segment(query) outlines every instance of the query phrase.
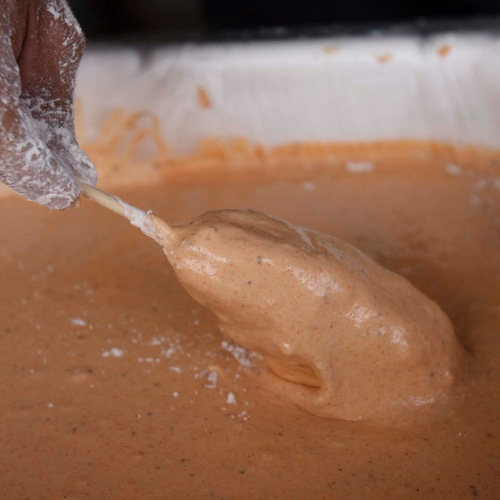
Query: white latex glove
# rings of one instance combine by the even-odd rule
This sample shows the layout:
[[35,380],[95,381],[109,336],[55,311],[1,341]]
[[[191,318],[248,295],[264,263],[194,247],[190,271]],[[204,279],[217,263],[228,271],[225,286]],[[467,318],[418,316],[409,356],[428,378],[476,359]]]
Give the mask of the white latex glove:
[[97,176],[95,169],[85,153],[78,147],[74,130],[73,97],[76,71],[83,52],[85,41],[81,30],[65,0],[0,0],[0,180],[28,199],[54,209],[62,209],[72,206],[81,194],[74,177],[95,184]]

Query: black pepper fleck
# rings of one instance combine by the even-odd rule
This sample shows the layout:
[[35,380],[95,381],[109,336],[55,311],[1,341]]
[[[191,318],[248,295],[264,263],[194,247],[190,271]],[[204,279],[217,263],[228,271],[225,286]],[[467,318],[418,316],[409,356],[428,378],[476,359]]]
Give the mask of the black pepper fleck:
[[476,486],[472,485],[469,485],[469,488],[472,496],[478,496],[478,492]]

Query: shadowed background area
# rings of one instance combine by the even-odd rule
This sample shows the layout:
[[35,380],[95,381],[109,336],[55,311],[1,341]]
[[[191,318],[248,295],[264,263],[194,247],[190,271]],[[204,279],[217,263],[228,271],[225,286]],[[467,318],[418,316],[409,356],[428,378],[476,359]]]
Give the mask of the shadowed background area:
[[274,28],[283,27],[301,31],[319,26],[344,25],[356,25],[362,28],[387,23],[412,23],[423,19],[437,22],[451,20],[461,22],[500,15],[500,0],[356,0],[344,1],[312,0],[304,1],[268,0],[152,0],[68,0],[88,37],[92,40],[122,37],[135,39],[160,37],[167,39],[199,39],[216,37],[223,33],[241,30],[256,31],[263,28]]

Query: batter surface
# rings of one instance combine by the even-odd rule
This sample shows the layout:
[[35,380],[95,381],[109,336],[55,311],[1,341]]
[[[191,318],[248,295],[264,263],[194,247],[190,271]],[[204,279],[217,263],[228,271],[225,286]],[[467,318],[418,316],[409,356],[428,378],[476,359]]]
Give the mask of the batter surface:
[[2,200],[0,259],[4,286],[0,290],[0,416],[0,483],[6,498],[101,497],[111,498],[218,497],[369,497],[494,498],[500,485],[500,338],[498,329],[500,322],[500,185],[489,158],[446,158],[410,145],[396,155],[366,154],[370,162],[324,164],[307,159],[307,168],[292,168],[284,161],[271,172],[241,167],[231,174],[226,166],[171,171],[160,185],[117,191],[121,197],[174,223],[186,222],[208,209],[251,208],[339,238],[355,246],[387,268],[403,276],[447,314],[468,358],[467,370],[458,365],[462,380],[441,405],[412,406],[401,418],[350,422],[318,417],[293,404],[259,354],[244,350],[219,332],[217,318],[190,298],[180,285],[160,248],[114,215],[85,200],[80,208],[56,214],[14,198]]

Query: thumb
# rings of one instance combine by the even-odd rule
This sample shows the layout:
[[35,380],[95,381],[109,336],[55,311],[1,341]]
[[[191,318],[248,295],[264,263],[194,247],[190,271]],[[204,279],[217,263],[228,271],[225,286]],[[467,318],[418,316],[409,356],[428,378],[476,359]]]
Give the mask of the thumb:
[[4,10],[0,15],[0,79],[1,85],[0,108],[0,180],[28,199],[49,207],[59,209],[66,208],[72,205],[79,195],[79,189],[71,173],[54,153],[48,148],[40,134],[30,114],[20,99],[21,85],[19,72],[9,36],[8,16]]
[[18,60],[22,86],[21,99],[33,118],[40,135],[54,154],[72,171],[75,176],[92,184],[96,183],[97,175],[94,167],[84,151],[79,147],[75,136],[73,104],[73,98],[76,72],[84,49],[84,37],[71,11],[64,0],[47,0],[36,3],[29,12],[27,33],[20,56]]

